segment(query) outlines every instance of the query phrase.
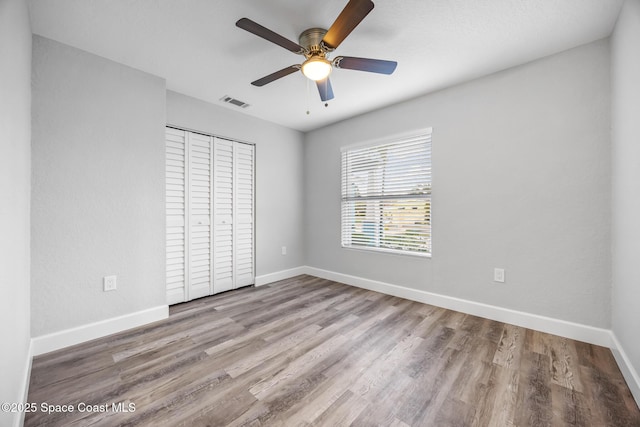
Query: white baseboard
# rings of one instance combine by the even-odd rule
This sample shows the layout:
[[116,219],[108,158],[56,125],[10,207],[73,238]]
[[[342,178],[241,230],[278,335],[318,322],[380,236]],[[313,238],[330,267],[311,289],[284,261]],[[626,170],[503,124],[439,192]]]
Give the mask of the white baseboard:
[[621,344],[616,337],[615,333],[611,332],[612,345],[611,348],[613,354],[632,394],[636,402],[640,407],[640,376],[634,367],[631,361],[624,350]]
[[287,279],[299,275],[306,273],[306,267],[298,267],[290,269],[283,270],[276,272],[258,276],[256,276],[255,281],[255,285],[256,287],[264,285],[281,280]]
[[304,273],[322,278],[403,298],[465,313],[552,334],[606,347],[612,347],[611,334],[610,330],[566,321],[486,304],[409,288],[391,284],[307,266],[303,269]]
[[32,346],[33,356],[39,355],[73,345],[88,341],[108,335],[156,321],[168,318],[168,305],[163,305],[97,322],[49,334],[32,338]]

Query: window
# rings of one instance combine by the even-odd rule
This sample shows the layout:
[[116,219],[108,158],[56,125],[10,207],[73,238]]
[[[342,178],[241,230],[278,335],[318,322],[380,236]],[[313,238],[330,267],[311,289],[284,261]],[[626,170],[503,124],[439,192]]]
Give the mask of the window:
[[423,255],[431,255],[431,129],[419,135],[383,143],[361,147],[346,147],[342,149],[342,246],[348,248],[357,248],[382,251]]

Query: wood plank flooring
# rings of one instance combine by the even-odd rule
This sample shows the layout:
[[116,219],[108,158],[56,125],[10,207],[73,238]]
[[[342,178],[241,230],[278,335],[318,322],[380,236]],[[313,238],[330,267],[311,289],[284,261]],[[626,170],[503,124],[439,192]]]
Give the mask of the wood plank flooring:
[[[300,276],[262,287],[243,289],[171,307],[169,319],[34,358],[28,401],[38,404],[38,411],[26,414],[25,426],[182,426],[502,426],[640,426],[640,413],[609,349],[373,292],[309,276]],[[75,411],[47,413],[42,412],[42,405],[73,405]]]

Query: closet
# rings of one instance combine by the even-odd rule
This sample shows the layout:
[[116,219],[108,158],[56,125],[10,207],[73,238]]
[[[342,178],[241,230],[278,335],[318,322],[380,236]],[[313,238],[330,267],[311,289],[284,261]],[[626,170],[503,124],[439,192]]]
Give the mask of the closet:
[[254,145],[168,127],[166,131],[166,272],[167,304],[174,304],[253,284],[254,280]]

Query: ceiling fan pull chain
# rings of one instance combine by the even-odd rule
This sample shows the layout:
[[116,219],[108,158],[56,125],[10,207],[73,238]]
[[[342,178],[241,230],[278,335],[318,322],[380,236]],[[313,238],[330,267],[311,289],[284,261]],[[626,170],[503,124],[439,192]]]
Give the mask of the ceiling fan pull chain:
[[309,115],[310,113],[310,96],[309,91],[310,93],[309,85],[310,80],[309,79],[305,79],[306,81],[306,101],[307,107],[306,114]]

